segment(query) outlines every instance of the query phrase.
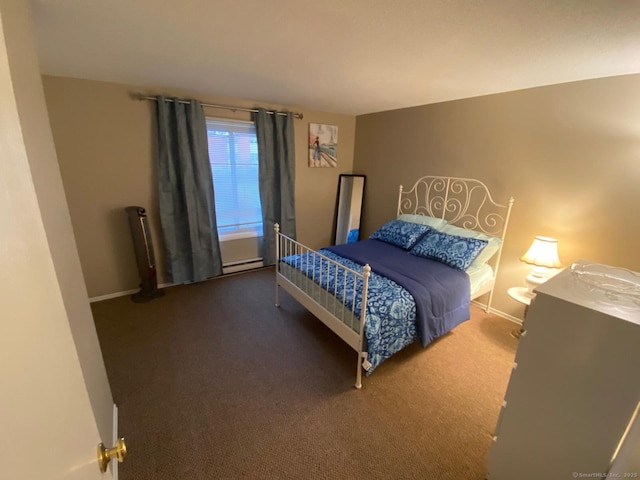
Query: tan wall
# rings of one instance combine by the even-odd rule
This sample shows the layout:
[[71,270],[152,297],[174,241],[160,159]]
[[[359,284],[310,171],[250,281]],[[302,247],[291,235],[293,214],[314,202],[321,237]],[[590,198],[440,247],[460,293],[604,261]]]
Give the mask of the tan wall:
[[[137,288],[139,282],[127,219],[123,209],[129,205],[140,205],[148,210],[159,267],[159,282],[165,282],[161,262],[163,251],[157,207],[157,193],[152,154],[155,108],[153,102],[133,100],[129,95],[133,92],[173,95],[183,97],[191,96],[205,102],[246,107],[263,106],[268,108],[287,109],[283,106],[161,88],[132,86],[67,78],[44,76],[43,81],[52,129],[79,253],[89,296],[94,297]],[[296,166],[296,199],[297,233],[300,240],[316,248],[330,243],[339,173],[352,173],[355,130],[355,117],[308,110],[289,106],[290,110],[303,113],[305,118],[295,122]],[[308,126],[309,122],[339,125],[339,159],[337,168],[308,168],[307,163]],[[205,108],[205,115],[249,120],[249,113]]]
[[640,75],[628,75],[538,88],[361,116],[357,117],[357,125],[355,170],[367,175],[363,234],[368,234],[395,214],[398,184],[409,186],[421,175],[446,175],[478,178],[487,184],[499,202],[506,202],[510,195],[515,198],[512,220],[507,236],[494,301],[494,308],[521,318],[524,309],[508,297],[506,291],[511,286],[523,285],[529,268],[518,259],[527,249],[535,235],[558,237],[560,258],[565,266],[581,258],[640,271],[640,251],[635,247],[640,234],[640,222],[637,215],[640,199]]

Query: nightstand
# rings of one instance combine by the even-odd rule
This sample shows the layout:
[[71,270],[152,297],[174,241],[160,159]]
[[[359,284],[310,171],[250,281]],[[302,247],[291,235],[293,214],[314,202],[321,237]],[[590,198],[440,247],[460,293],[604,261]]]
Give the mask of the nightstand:
[[[524,317],[526,321],[527,310],[530,304],[535,295],[531,296],[528,292],[527,287],[510,287],[507,292],[510,297],[519,303],[525,305]],[[514,337],[519,338],[524,330],[522,326],[521,328],[513,330],[511,333]]]

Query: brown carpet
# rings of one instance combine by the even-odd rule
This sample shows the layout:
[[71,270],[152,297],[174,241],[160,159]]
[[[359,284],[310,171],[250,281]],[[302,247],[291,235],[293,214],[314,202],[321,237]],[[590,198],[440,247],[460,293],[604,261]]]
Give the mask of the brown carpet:
[[423,350],[418,344],[411,345],[380,366],[370,377],[364,377],[362,391],[353,388],[357,354],[281,289],[281,308],[274,307],[274,269],[266,269],[196,284],[166,289],[166,296],[146,304],[133,304],[127,296],[93,304],[93,311],[115,402],[119,407],[120,434],[126,436],[129,456],[120,467],[120,480],[285,479],[483,479],[491,437],[509,377],[517,342],[509,333],[515,325],[472,306],[472,319]]

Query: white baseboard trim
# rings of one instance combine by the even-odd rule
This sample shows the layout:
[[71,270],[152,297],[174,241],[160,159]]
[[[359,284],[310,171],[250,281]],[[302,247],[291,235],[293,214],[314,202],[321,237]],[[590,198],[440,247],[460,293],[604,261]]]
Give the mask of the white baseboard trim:
[[[115,446],[117,441],[119,437],[118,430],[118,407],[114,402],[113,409],[113,421],[112,446]],[[112,461],[110,462],[111,466],[111,471],[113,480],[118,480],[118,461]]]
[[[237,262],[223,265],[223,275],[228,275],[245,271],[264,267],[262,259],[252,259],[245,262]],[[124,296],[131,295],[140,291],[139,287],[138,289],[116,292],[113,293],[89,298],[89,302],[92,303]],[[159,289],[180,285],[180,284],[165,283],[158,285]],[[221,277],[216,277],[212,279],[220,278]]]
[[[223,274],[228,274],[239,273],[245,270],[253,269],[263,267],[263,261],[258,261],[233,265],[232,264],[225,268]],[[133,294],[138,292],[140,290],[137,289],[125,291],[89,298],[89,302],[91,303]],[[519,318],[494,308],[490,308],[490,313],[497,315],[519,325],[523,325],[523,320]],[[472,300],[471,303],[485,310],[487,305],[474,300]],[[177,284],[163,283],[158,286],[158,288],[165,288],[178,285]]]
[[105,300],[111,299],[119,297],[133,294],[139,291],[139,289],[133,289],[135,290],[130,290],[103,295],[89,298],[89,302],[92,303],[100,301]]
[[[113,293],[89,298],[89,302],[92,303],[100,301],[105,300],[116,298],[133,294],[139,292],[140,288],[136,289],[118,292]],[[165,283],[158,285],[158,288],[165,288],[178,285],[178,284]]]
[[[493,308],[489,308],[489,313],[491,313],[506,319],[515,323],[519,325],[523,325],[523,320],[519,318],[501,311]],[[481,303],[474,300],[472,300],[471,303],[485,310],[486,308],[486,304]]]

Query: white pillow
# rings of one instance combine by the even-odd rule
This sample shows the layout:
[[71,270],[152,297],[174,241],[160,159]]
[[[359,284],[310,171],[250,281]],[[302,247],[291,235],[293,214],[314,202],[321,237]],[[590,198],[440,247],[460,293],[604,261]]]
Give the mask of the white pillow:
[[466,229],[452,225],[446,223],[440,230],[441,232],[466,237],[479,239],[488,241],[487,245],[480,253],[476,259],[472,262],[471,266],[477,266],[485,264],[498,252],[502,243],[502,239],[498,237],[488,235],[474,230]]
[[448,223],[444,220],[429,216],[416,214],[401,214],[397,219],[402,221],[430,226],[436,230],[440,230]]

